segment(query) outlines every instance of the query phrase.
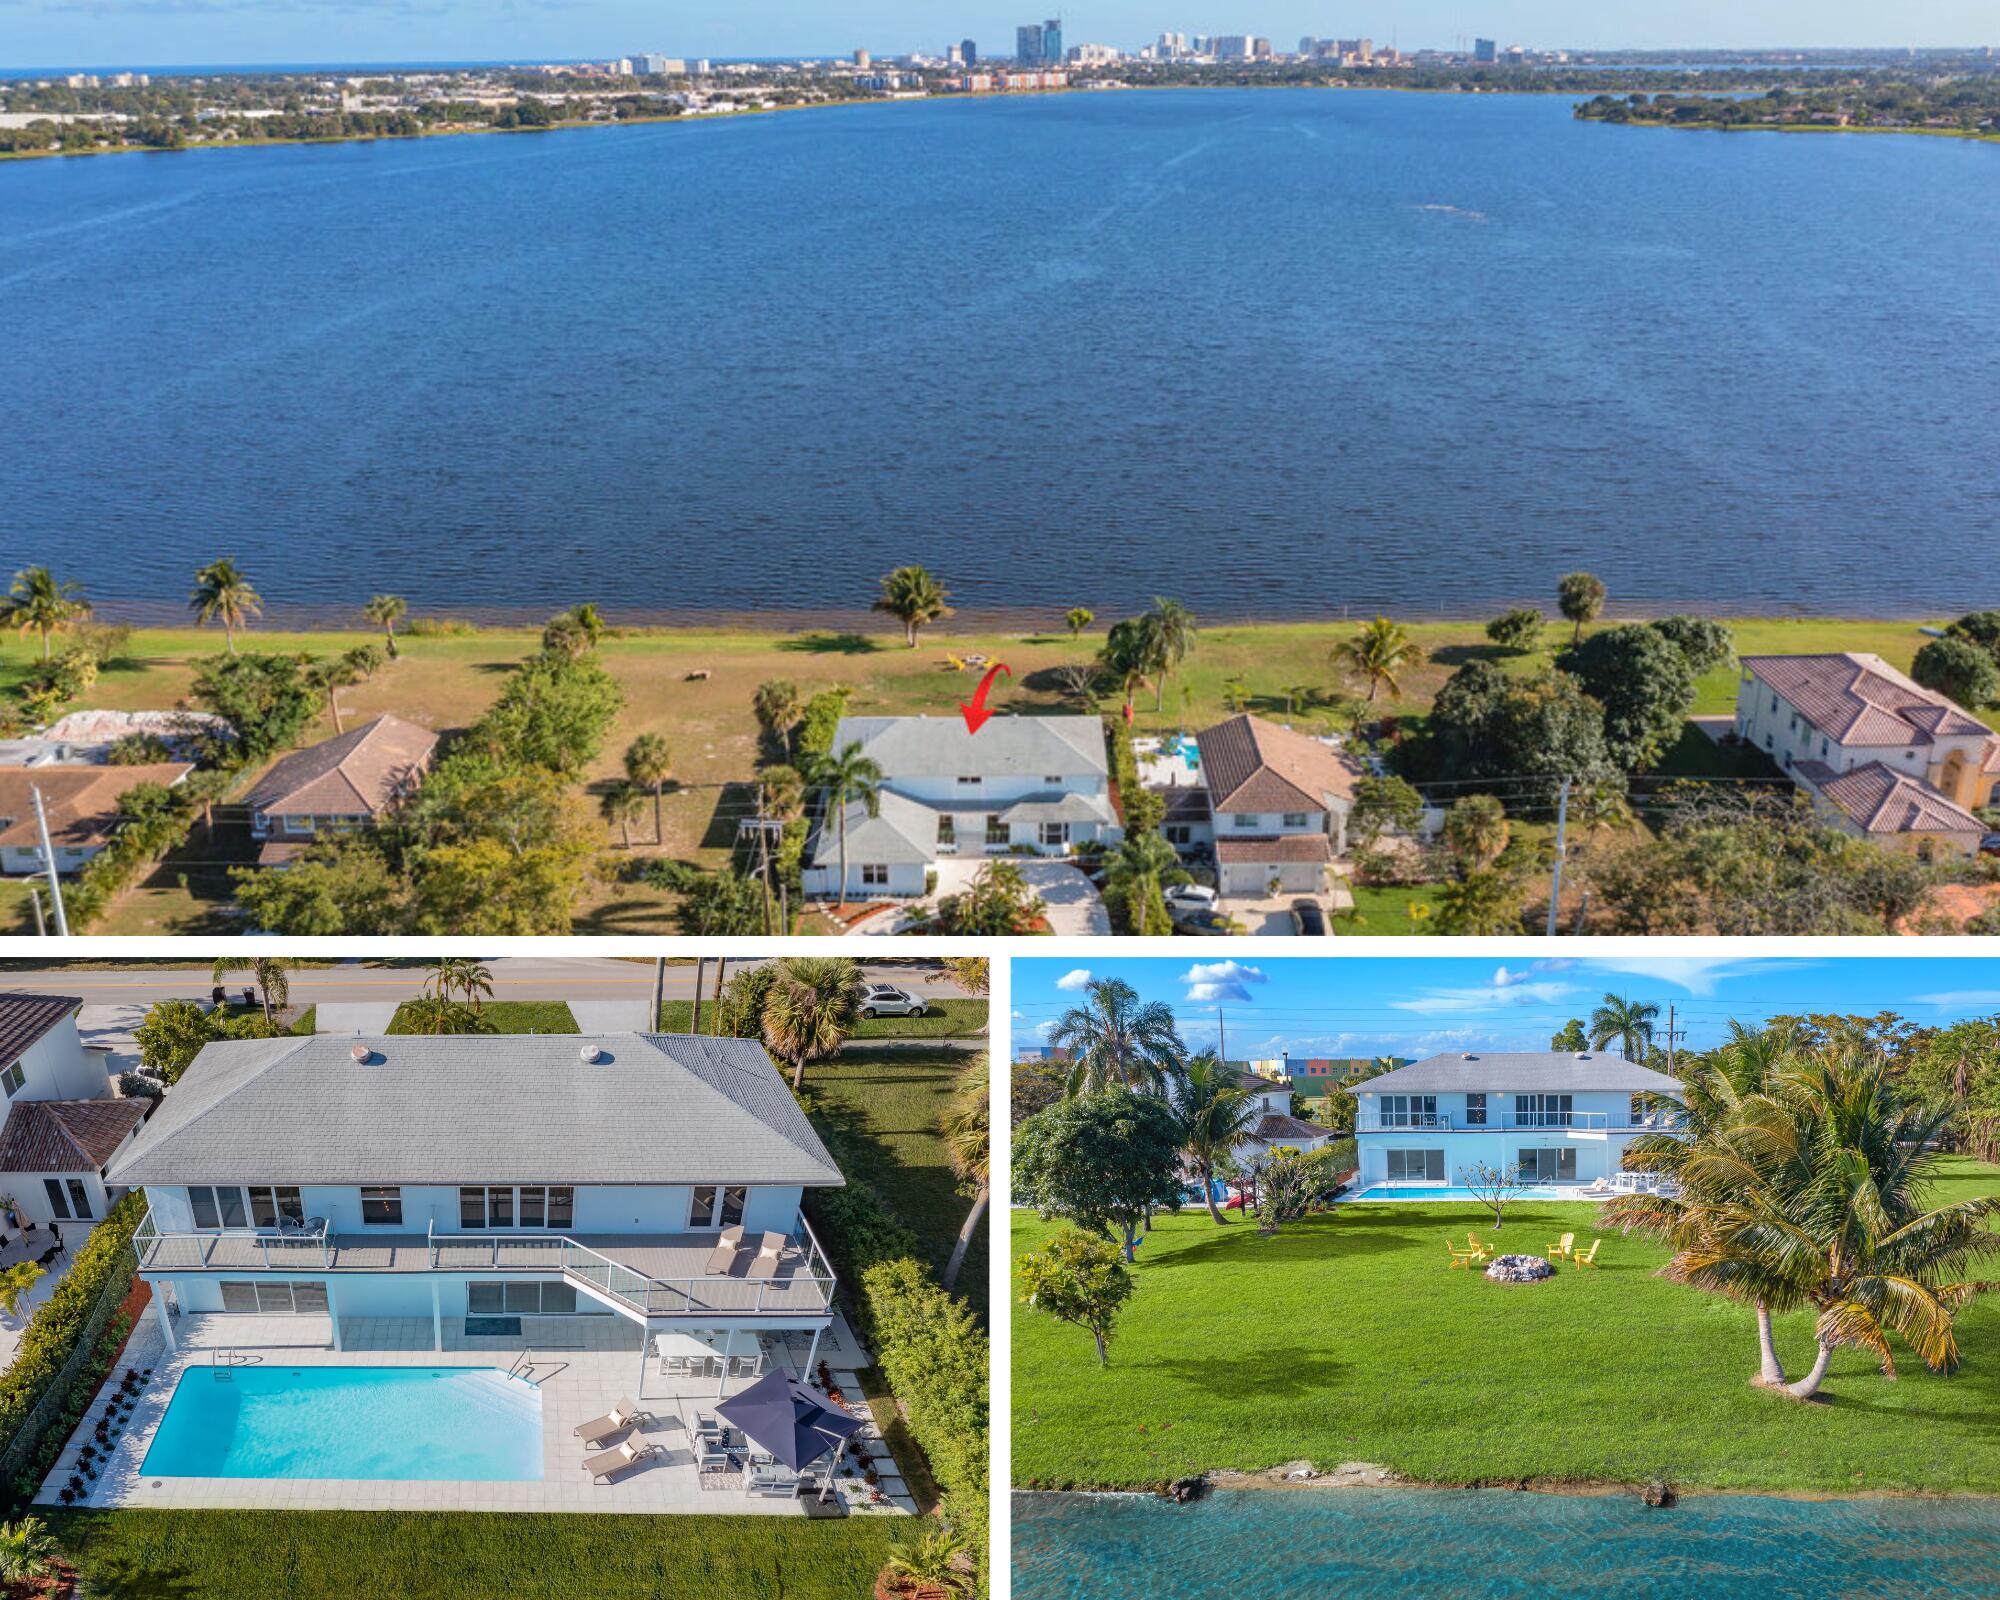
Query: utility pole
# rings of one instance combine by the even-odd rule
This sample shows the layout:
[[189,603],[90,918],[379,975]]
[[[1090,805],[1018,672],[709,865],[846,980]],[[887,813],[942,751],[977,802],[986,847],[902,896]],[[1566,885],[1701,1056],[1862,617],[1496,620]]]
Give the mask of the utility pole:
[[706,957],[697,957],[697,979],[694,987],[692,1007],[692,1033],[699,1035],[701,1031],[701,1019],[703,991],[706,972]]
[[719,1036],[722,1028],[722,1000],[727,956],[719,956],[716,961],[716,968],[714,994],[714,1003],[712,1009],[712,1025]]
[[1226,1068],[1227,1063],[1226,1040],[1226,1023],[1223,1011],[1218,1006],[1218,1053],[1220,1064]]
[[1572,780],[1566,776],[1562,781],[1559,797],[1557,832],[1546,934],[1552,938],[1558,934],[1558,917],[1563,863],[1565,859],[1567,806]]
[[32,791],[38,826],[40,845],[46,869],[53,905],[57,937],[67,937],[69,933],[55,854],[48,829],[44,800],[38,786],[33,786]]
[[666,970],[666,958],[663,956],[656,958],[651,1015],[647,1031],[655,1031],[663,1028],[664,989]]
[[48,935],[39,887],[31,879],[29,886],[35,931],[37,937],[44,937]]

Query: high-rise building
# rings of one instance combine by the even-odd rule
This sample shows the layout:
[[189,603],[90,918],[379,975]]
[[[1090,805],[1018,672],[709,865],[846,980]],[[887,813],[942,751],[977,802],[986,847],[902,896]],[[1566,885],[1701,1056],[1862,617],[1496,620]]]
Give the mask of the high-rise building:
[[962,45],[954,44],[947,46],[945,58],[947,66],[962,66],[965,61],[964,53]]
[[1250,53],[1253,59],[1262,60],[1270,60],[1273,56],[1274,52],[1271,40],[1266,37],[1256,37],[1252,39]]
[[1061,18],[1046,20],[1042,26],[1042,45],[1041,60],[1044,64],[1061,65],[1065,58],[1063,27]]
[[969,67],[976,66],[980,58],[977,43],[973,39],[967,38],[962,42],[961,47],[964,64]]
[[867,69],[872,63],[871,53],[865,49],[856,49],[853,53],[853,64],[860,69]]
[[1217,36],[1210,41],[1211,52],[1217,60],[1244,60],[1250,58],[1254,41],[1248,36]]
[[1474,58],[1476,62],[1493,64],[1497,59],[1497,43],[1491,39],[1480,38],[1475,40],[1474,49]]

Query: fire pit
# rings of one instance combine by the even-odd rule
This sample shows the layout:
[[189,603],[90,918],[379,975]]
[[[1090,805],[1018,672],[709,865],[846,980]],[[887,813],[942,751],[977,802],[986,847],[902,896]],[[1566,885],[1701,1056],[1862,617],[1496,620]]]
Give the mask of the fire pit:
[[1485,1269],[1485,1275],[1489,1280],[1505,1283],[1532,1283],[1549,1279],[1555,1275],[1555,1268],[1545,1259],[1535,1255],[1509,1254],[1497,1257]]

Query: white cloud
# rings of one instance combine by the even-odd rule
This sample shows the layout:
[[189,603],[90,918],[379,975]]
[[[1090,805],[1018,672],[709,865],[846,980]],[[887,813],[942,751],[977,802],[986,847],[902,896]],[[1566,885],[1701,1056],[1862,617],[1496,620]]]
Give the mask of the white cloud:
[[1730,979],[1810,966],[1814,963],[1791,960],[1752,960],[1735,957],[1690,957],[1594,958],[1589,962],[1593,969],[1648,978],[1678,987],[1695,996],[1712,996],[1721,982]]
[[1389,1001],[1390,1008],[1422,1014],[1502,1012],[1509,1009],[1557,1002],[1577,993],[1578,985],[1552,981],[1529,981],[1524,975],[1504,985],[1432,990],[1412,998]]
[[1091,980],[1092,974],[1089,969],[1078,968],[1072,970],[1056,981],[1055,988],[1062,991],[1075,992],[1083,990]]
[[1250,1000],[1250,986],[1268,983],[1268,976],[1260,969],[1232,960],[1213,963],[1195,963],[1179,981],[1188,986],[1186,998],[1189,1003],[1228,1001],[1245,1002]]
[[1538,960],[1515,972],[1503,965],[1496,970],[1492,982],[1495,987],[1504,988],[1519,985],[1536,974],[1553,973],[1571,970],[1577,963],[1572,958]]
[[1034,1032],[1045,1037],[1054,1031],[1058,1024],[1056,1019],[1049,1019],[1035,1024]]
[[1974,990],[1941,992],[1913,996],[1911,1001],[1946,1010],[1981,1010],[2000,1006],[2000,990]]

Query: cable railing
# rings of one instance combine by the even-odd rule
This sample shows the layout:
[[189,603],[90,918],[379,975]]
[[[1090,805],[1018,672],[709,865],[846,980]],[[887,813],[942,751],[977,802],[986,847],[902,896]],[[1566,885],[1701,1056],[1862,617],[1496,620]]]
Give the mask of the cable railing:
[[202,1232],[159,1229],[149,1209],[134,1235],[134,1247],[140,1269],[247,1270],[330,1269],[333,1263],[329,1229],[324,1218],[311,1218],[305,1223],[275,1229],[255,1228]]
[[1554,1111],[1532,1112],[1492,1111],[1482,1114],[1413,1113],[1362,1115],[1357,1121],[1357,1132],[1450,1131],[1473,1133],[1504,1131],[1563,1130],[1599,1132],[1636,1132],[1673,1131],[1676,1125],[1670,1118],[1648,1113],[1635,1118],[1626,1113],[1579,1111]]

